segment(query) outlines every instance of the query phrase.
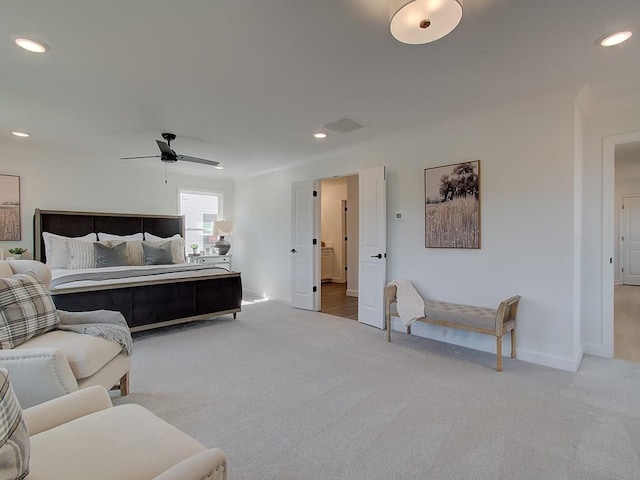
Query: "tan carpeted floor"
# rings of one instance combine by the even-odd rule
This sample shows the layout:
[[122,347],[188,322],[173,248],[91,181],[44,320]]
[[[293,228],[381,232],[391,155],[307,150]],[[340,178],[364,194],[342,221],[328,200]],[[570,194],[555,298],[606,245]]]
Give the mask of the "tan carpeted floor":
[[227,317],[135,335],[130,397],[113,396],[116,404],[131,402],[142,404],[208,446],[223,448],[229,457],[229,480],[270,479],[453,479],[640,479],[640,364],[586,357],[576,374],[504,358],[504,373],[495,372],[493,355],[398,333],[391,344],[384,341],[384,332],[347,319],[292,309],[275,301],[246,305],[236,321]]

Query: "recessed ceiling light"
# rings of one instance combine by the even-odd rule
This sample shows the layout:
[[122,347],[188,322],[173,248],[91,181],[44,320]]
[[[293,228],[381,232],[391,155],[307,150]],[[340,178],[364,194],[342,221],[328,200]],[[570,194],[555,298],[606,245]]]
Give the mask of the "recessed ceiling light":
[[604,47],[609,47],[613,46],[618,45],[628,40],[632,35],[632,31],[621,31],[619,32],[615,32],[607,35],[603,37],[599,40],[599,44]]
[[221,165],[217,165],[213,168],[220,170],[223,170],[224,168],[225,167]]
[[327,134],[323,132],[317,132],[313,134],[314,138],[319,139],[323,139],[327,138]]
[[40,41],[23,37],[15,38],[15,43],[20,47],[30,52],[35,53],[44,53],[49,51],[49,46],[44,43]]
[[29,137],[30,135],[29,133],[17,131],[13,131],[12,134],[15,136],[23,138]]

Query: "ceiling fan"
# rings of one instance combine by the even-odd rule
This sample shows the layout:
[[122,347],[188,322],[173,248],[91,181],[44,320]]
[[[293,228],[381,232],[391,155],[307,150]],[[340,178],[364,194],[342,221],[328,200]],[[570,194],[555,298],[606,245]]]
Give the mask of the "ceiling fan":
[[160,155],[144,156],[122,157],[120,159],[132,159],[155,158],[159,158],[166,163],[173,163],[179,161],[183,161],[202,164],[217,167],[220,162],[184,155],[179,155],[170,147],[171,141],[175,140],[176,135],[171,133],[162,133],[162,137],[167,141],[165,142],[157,140],[156,141],[161,153]]

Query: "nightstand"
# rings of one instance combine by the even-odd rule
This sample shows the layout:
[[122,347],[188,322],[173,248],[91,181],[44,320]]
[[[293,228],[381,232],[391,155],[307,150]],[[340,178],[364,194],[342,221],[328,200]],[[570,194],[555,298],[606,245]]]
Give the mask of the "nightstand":
[[197,256],[189,256],[190,263],[201,264],[210,264],[222,267],[231,270],[231,255],[201,255]]

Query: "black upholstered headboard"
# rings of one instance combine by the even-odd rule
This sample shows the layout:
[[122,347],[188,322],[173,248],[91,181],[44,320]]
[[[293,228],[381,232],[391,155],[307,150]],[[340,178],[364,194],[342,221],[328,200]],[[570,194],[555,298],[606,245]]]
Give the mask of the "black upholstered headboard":
[[106,213],[63,211],[53,211],[36,209],[34,216],[34,256],[36,260],[46,262],[42,232],[46,232],[71,237],[83,236],[89,233],[108,233],[118,235],[127,235],[142,232],[147,232],[160,237],[168,237],[178,233],[184,237],[184,216],[170,215],[166,216],[156,215]]

